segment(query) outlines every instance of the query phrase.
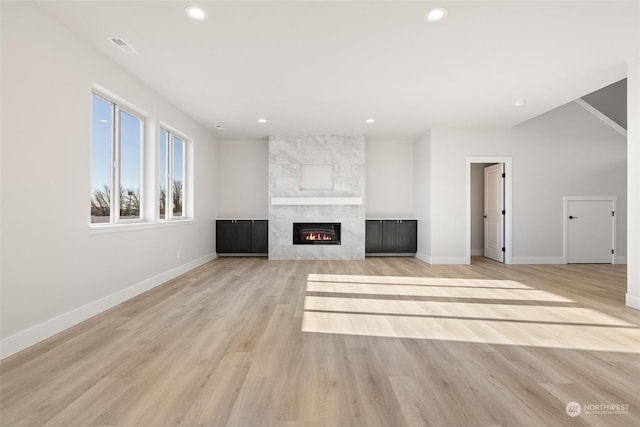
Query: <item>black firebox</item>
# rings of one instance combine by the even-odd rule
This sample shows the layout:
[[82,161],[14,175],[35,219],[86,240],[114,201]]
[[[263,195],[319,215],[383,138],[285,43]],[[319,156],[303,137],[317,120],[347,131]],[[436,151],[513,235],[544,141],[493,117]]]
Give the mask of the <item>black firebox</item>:
[[293,223],[293,244],[341,244],[341,223]]

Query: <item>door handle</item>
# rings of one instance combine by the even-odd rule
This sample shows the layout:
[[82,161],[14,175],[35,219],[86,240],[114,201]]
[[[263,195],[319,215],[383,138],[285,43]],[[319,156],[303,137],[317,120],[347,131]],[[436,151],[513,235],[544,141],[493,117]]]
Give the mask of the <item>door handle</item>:
[[569,216],[569,219],[578,219],[578,217],[574,216]]

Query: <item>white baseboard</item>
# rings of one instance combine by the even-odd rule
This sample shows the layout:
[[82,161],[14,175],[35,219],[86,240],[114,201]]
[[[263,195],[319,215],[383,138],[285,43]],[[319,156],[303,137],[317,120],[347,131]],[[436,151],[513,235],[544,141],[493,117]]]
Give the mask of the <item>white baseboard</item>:
[[431,258],[428,254],[421,252],[416,252],[415,257],[416,258],[426,263],[431,264]]
[[467,257],[431,257],[431,264],[457,264],[468,265],[469,263]]
[[[566,259],[563,257],[511,257],[511,264],[567,264]],[[627,257],[622,257],[622,256],[615,259],[616,264],[627,264]]]
[[[562,257],[512,257],[510,264],[545,264],[549,265],[566,264],[566,260]],[[422,252],[417,252],[415,255],[416,258],[428,264],[467,264],[466,259],[461,257],[442,257],[434,258]],[[627,256],[616,257],[615,264],[627,264]],[[482,249],[471,249],[471,256],[483,256],[484,254]]]
[[[426,263],[435,265],[436,264],[457,264],[468,265],[467,257],[432,257],[425,253],[421,252],[417,252],[415,255],[416,258]],[[475,254],[472,249],[472,256],[476,256],[479,254]],[[484,254],[483,250],[480,250],[480,255]]]
[[640,296],[628,294],[627,292],[626,297],[626,306],[639,310],[640,310]]
[[216,258],[216,254],[212,253],[156,275],[109,295],[62,314],[32,327],[0,340],[0,359],[4,359],[37,343],[115,306],[191,270]]
[[566,264],[566,260],[562,257],[511,257],[511,264]]

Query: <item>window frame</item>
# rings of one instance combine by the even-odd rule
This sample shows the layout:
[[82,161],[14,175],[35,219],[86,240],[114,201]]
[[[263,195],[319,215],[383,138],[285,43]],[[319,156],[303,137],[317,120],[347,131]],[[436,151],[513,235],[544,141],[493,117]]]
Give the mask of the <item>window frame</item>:
[[[148,117],[140,111],[125,104],[99,90],[93,89],[91,95],[97,97],[110,104],[110,111],[112,120],[111,127],[110,156],[109,163],[110,167],[110,207],[109,222],[93,222],[90,214],[90,226],[95,227],[102,227],[123,224],[137,224],[145,222],[145,208],[144,204],[145,184],[144,180],[145,172],[144,168],[146,129]],[[121,160],[122,145],[121,130],[121,116],[123,112],[138,120],[140,129],[138,178],[139,186],[139,201],[138,218],[121,219],[121,201],[120,188],[122,180]],[[92,134],[91,159],[93,159],[93,127]],[[91,182],[93,185],[93,173],[91,169]],[[93,199],[93,187],[90,200],[90,203]],[[91,115],[93,122],[93,109]]]
[[[189,164],[187,160],[191,140],[182,133],[165,124],[160,124],[158,142],[159,153],[156,165],[158,165],[158,179],[156,187],[158,192],[156,215],[157,220],[162,223],[191,220],[189,204],[190,200]],[[181,186],[182,208],[180,217],[174,214],[173,197],[173,181],[175,176],[174,169],[174,160],[175,156],[174,145],[174,138],[181,142],[182,146],[182,152],[181,167],[182,171],[181,182]],[[160,174],[164,170],[165,203],[164,210],[164,217],[162,217],[160,211],[162,204],[162,192]],[[165,146],[165,152],[164,165],[160,161],[160,154],[163,143]],[[163,131],[167,135],[163,139]]]

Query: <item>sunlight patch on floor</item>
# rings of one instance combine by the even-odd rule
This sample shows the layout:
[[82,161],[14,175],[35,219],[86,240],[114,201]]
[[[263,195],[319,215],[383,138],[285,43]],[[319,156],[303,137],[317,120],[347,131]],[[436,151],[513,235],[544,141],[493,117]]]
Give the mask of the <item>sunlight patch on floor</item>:
[[[572,300],[513,281],[488,280],[416,278],[410,277],[359,276],[309,274],[303,314],[302,331],[307,332],[439,340],[591,350],[640,353],[640,328],[636,325],[595,310],[579,306]],[[439,298],[460,298],[466,301],[429,301],[428,297]]]
[[341,275],[335,274],[309,274],[307,278],[309,282],[343,282],[354,283],[377,284],[395,284],[433,286],[466,287],[504,288],[527,289],[532,289],[532,287],[513,280],[475,279],[440,278],[426,277],[388,276]]
[[313,311],[415,316],[442,317],[533,322],[563,323],[608,326],[618,326],[635,327],[636,325],[592,309],[577,307],[526,305],[451,302],[433,301],[371,299],[312,296],[308,295],[305,299],[304,311]]
[[573,302],[572,300],[544,291],[531,288],[511,289],[500,288],[495,284],[491,287],[472,287],[452,286],[445,284],[438,286],[431,286],[396,284],[353,283],[349,282],[325,282],[307,281],[307,292],[314,292],[383,295],[413,296],[420,297],[438,297],[461,298],[518,300],[528,300],[562,302]]

